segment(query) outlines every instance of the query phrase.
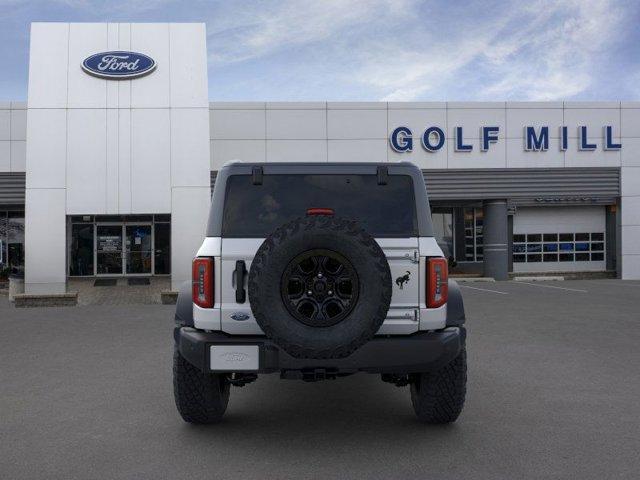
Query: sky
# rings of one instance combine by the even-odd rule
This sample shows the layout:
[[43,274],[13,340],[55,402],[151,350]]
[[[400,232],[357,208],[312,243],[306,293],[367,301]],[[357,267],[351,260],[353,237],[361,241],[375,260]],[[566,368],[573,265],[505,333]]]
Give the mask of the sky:
[[209,97],[213,101],[456,101],[640,100],[640,0],[491,1],[341,0],[212,1],[162,0],[130,1],[53,0],[45,1],[0,0],[0,100],[27,100],[29,29],[30,21],[145,22],[205,22],[207,26]]

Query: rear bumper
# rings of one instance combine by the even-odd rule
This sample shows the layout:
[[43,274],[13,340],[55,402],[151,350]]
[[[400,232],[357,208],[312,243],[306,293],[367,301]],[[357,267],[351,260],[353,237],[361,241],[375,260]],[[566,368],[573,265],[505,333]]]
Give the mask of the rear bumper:
[[[174,334],[177,346],[182,356],[203,372],[236,371],[231,363],[229,369],[211,369],[210,353],[212,347],[220,346],[233,347],[257,346],[258,368],[239,370],[257,373],[321,371],[337,374],[359,372],[399,374],[423,372],[437,370],[451,361],[457,356],[465,341],[466,331],[464,327],[451,327],[440,331],[428,332],[421,332],[406,336],[376,337],[347,357],[338,359],[303,359],[293,357],[265,336],[232,336],[219,332],[206,332],[189,327],[176,327]],[[237,351],[247,351],[243,348]]]

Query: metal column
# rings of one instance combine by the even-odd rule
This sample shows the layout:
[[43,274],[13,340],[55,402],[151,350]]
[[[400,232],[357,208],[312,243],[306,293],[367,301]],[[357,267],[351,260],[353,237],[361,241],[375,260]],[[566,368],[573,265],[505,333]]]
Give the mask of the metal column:
[[508,280],[508,231],[507,200],[488,200],[483,202],[484,217],[483,234],[484,276],[488,277],[492,277],[496,280]]

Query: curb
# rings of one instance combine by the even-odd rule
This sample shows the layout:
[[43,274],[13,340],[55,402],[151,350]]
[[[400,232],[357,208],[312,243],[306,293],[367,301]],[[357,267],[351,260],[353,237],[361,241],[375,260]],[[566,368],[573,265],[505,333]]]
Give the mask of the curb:
[[566,279],[562,276],[522,276],[518,277],[514,277],[514,281],[532,282],[549,281],[563,281]]

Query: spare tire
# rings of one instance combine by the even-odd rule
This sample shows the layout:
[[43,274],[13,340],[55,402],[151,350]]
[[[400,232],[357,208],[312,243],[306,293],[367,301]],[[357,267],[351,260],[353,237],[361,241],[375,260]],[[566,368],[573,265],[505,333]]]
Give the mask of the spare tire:
[[338,358],[347,356],[373,337],[384,321],[390,305],[392,290],[390,269],[384,253],[375,240],[354,221],[326,216],[310,216],[292,221],[278,228],[260,246],[251,265],[248,286],[250,305],[257,322],[267,336],[291,355],[300,358]]

